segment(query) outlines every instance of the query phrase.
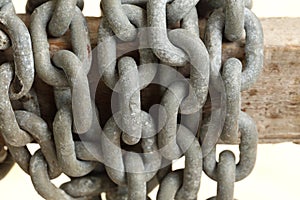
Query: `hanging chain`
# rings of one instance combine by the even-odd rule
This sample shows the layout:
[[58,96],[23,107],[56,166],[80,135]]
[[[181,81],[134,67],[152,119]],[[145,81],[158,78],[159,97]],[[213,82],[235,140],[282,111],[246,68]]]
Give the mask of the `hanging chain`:
[[[115,199],[143,200],[149,199],[148,194],[158,185],[157,200],[197,200],[202,171],[218,183],[216,196],[209,199],[226,200],[234,200],[234,183],[247,177],[254,167],[256,158],[258,135],[255,124],[249,115],[241,111],[241,92],[250,88],[257,80],[263,65],[263,37],[262,28],[258,19],[251,11],[252,0],[201,1],[197,0],[102,0],[100,6],[104,15],[100,18],[97,47],[92,51],[86,21],[81,11],[83,7],[83,0],[28,0],[26,10],[31,16],[29,30],[18,17],[10,0],[0,0],[0,48],[3,52],[12,49],[13,56],[0,66],[0,137],[0,174],[0,179],[5,176],[15,161],[31,178],[36,191],[45,199],[101,199],[100,193],[105,193],[108,200]],[[49,86],[55,103],[55,115],[52,120],[46,119],[42,108],[40,96],[33,83],[35,79]],[[226,60],[222,57],[222,42],[245,42],[245,62],[233,57]],[[70,37],[71,49],[60,50],[50,52],[48,38],[65,36]],[[232,151],[225,150],[218,155],[220,161],[216,161],[216,149],[219,142],[230,144],[239,144],[240,154],[238,164]],[[58,188],[50,181],[63,173],[72,179]],[[185,168],[172,171],[172,161],[185,157]],[[104,105],[98,103],[97,96],[105,95],[105,91],[109,91],[110,102]],[[26,146],[31,143],[37,143],[40,148],[32,155]],[[109,105],[111,114],[107,120],[103,120],[102,113]],[[199,30],[199,19],[207,20],[205,30]],[[145,97],[151,99],[153,104],[145,106]]]

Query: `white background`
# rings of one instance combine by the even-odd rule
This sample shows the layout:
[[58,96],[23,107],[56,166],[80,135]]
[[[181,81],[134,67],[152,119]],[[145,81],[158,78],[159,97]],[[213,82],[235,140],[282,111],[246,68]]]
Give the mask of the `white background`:
[[[244,180],[235,184],[235,198],[242,200],[300,200],[300,194],[299,184],[300,180],[300,146],[290,143],[283,143],[285,144],[269,145],[259,145],[258,150],[258,155],[256,167],[250,176]],[[0,181],[0,195],[1,199],[22,199],[26,200],[33,199],[42,199],[35,191],[31,183],[30,177],[23,172],[16,164],[13,169],[7,177]],[[254,6],[252,10],[260,17],[279,17],[277,16],[299,17],[300,13],[300,1],[294,0],[277,1],[271,0],[254,0]],[[203,178],[199,195],[199,200],[203,200],[215,195],[216,191],[216,183],[207,178],[203,173]],[[85,0],[85,5],[84,14],[87,16],[100,16],[99,0]],[[25,10],[25,0],[13,0],[15,6],[18,13],[23,13]],[[60,179],[54,180],[55,184],[59,185],[66,180],[66,177],[60,177]],[[238,149],[233,147],[233,148],[238,158]],[[178,163],[178,166],[182,165],[182,161]],[[229,148],[224,146],[222,149]]]

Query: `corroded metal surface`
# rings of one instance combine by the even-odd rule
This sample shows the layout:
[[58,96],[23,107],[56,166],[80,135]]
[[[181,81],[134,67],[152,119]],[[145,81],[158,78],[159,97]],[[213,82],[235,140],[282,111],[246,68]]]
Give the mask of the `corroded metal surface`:
[[[13,62],[5,61],[0,67],[0,132],[4,140],[0,145],[0,179],[4,176],[13,163],[11,157],[30,176],[37,192],[45,199],[101,199],[100,194],[105,193],[107,199],[149,200],[148,194],[158,185],[157,200],[197,200],[202,171],[218,183],[217,195],[211,199],[230,200],[234,199],[234,183],[247,177],[254,167],[256,156],[258,135],[255,124],[249,115],[241,111],[241,92],[249,88],[257,79],[262,69],[263,53],[263,34],[259,21],[249,9],[251,1],[242,0],[236,1],[162,0],[103,0],[100,5],[103,12],[98,31],[98,45],[92,53],[86,21],[81,11],[83,4],[82,0],[55,1],[39,0],[28,0],[26,8],[27,12],[31,13],[30,32],[17,16],[10,0],[2,0],[0,4],[0,49],[4,51],[13,50]],[[244,70],[237,54],[227,60],[222,67],[222,38],[235,42],[245,42],[245,50],[246,60]],[[219,140],[225,143],[232,144],[239,142],[240,154],[239,163],[235,165],[235,157],[231,151],[223,151],[216,162],[216,147]],[[49,49],[49,37],[69,37],[70,44],[67,49],[55,51]],[[205,13],[210,13],[204,34],[199,31],[199,16],[196,7],[205,7]],[[143,108],[143,92],[155,86],[157,93],[149,98],[156,98],[156,104]],[[42,92],[32,86],[34,78],[41,84],[47,85],[52,93],[51,99],[41,100]],[[46,121],[40,102],[55,104],[52,119]],[[58,188],[50,181],[63,173],[72,179]],[[110,108],[97,104],[96,99],[104,95],[106,89],[110,91]],[[185,168],[172,171],[172,162],[185,156]],[[40,147],[32,156],[26,145],[34,142]],[[102,109],[110,111],[111,115],[108,120],[103,120],[100,116]],[[189,69],[183,76],[180,72],[181,68]],[[117,50],[120,44],[126,49],[121,52]],[[212,108],[208,111],[203,108],[209,104]],[[139,45],[127,45],[134,41]],[[200,38],[200,34],[205,35],[204,41]],[[245,27],[246,38],[242,38]],[[9,167],[1,167],[9,162]]]

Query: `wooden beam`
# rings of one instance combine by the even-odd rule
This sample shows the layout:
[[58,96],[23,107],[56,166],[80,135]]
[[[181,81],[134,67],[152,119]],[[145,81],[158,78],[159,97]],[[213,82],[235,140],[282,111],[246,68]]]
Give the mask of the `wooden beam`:
[[[265,41],[265,54],[264,69],[257,83],[249,90],[242,93],[242,110],[245,111],[253,117],[258,126],[260,143],[264,143],[295,142],[300,143],[300,37],[300,18],[266,18],[268,19],[260,19],[264,29]],[[238,44],[233,43],[223,44],[223,60],[234,55],[240,59],[244,57],[243,48]],[[67,35],[61,38],[49,38],[51,52],[61,49],[71,49]],[[87,18],[92,46],[95,47],[97,43],[97,33],[100,18]],[[48,96],[53,96],[49,88],[37,80],[36,87],[41,98],[40,103],[44,104],[49,100]],[[101,85],[102,97],[97,100],[99,105],[109,104],[109,90]],[[44,115],[51,120],[54,114],[54,109],[42,105]],[[152,102],[149,94],[153,95],[152,90],[143,92],[144,104],[148,104]],[[25,15],[20,15],[24,22],[29,25],[29,17]],[[106,119],[110,109],[103,111],[104,119]],[[204,21],[200,21],[200,25],[201,33],[203,33]],[[183,70],[182,73],[186,74],[188,70]],[[127,45],[137,45],[135,42]],[[121,45],[119,50],[123,51]],[[103,95],[107,97],[107,99],[103,98]]]
[[266,19],[261,19],[264,31],[265,39],[265,54],[264,69],[258,81],[253,88],[242,93],[243,100],[243,109],[253,117],[257,123],[258,128],[260,135],[260,141],[264,143],[267,142],[273,143],[289,141],[300,142],[300,37],[300,18],[270,18]]

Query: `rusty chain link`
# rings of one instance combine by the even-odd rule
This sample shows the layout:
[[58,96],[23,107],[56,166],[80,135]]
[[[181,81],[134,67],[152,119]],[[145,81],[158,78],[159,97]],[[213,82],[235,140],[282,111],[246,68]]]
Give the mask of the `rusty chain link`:
[[[103,14],[99,23],[97,47],[92,52],[86,20],[82,13],[84,0],[27,0],[26,12],[31,15],[29,30],[18,17],[10,0],[0,0],[0,51],[12,51],[13,59],[2,63],[0,69],[0,179],[6,175],[15,161],[30,177],[37,192],[45,199],[101,199],[101,193],[106,193],[106,199],[142,200],[149,199],[148,194],[158,185],[157,200],[196,200],[199,191],[202,171],[217,182],[217,195],[209,199],[226,200],[234,200],[234,183],[248,177],[255,165],[258,137],[255,124],[249,115],[241,111],[241,92],[250,88],[256,81],[263,67],[263,32],[259,21],[251,10],[252,0],[116,0],[102,0],[100,4]],[[41,97],[33,83],[35,79],[50,87],[53,96],[51,100],[55,113],[50,120],[46,119],[41,103]],[[222,61],[222,41],[245,42],[245,62],[233,57]],[[59,37],[68,36],[71,45],[70,49],[50,51],[49,37]],[[232,151],[226,150],[220,153],[218,163],[216,159],[216,149],[219,141],[228,144],[239,144],[240,155],[238,164]],[[51,181],[63,173],[72,179],[58,188]],[[185,157],[185,168],[172,171],[172,161]],[[198,19],[208,17],[203,38],[200,38]],[[106,95],[104,91],[109,91],[109,103],[100,105],[96,96]],[[40,147],[36,152],[30,153],[28,146],[34,142]],[[151,105],[145,106],[145,94],[150,91]],[[111,115],[103,118],[102,113],[109,108]],[[121,52],[119,46],[124,47]]]

